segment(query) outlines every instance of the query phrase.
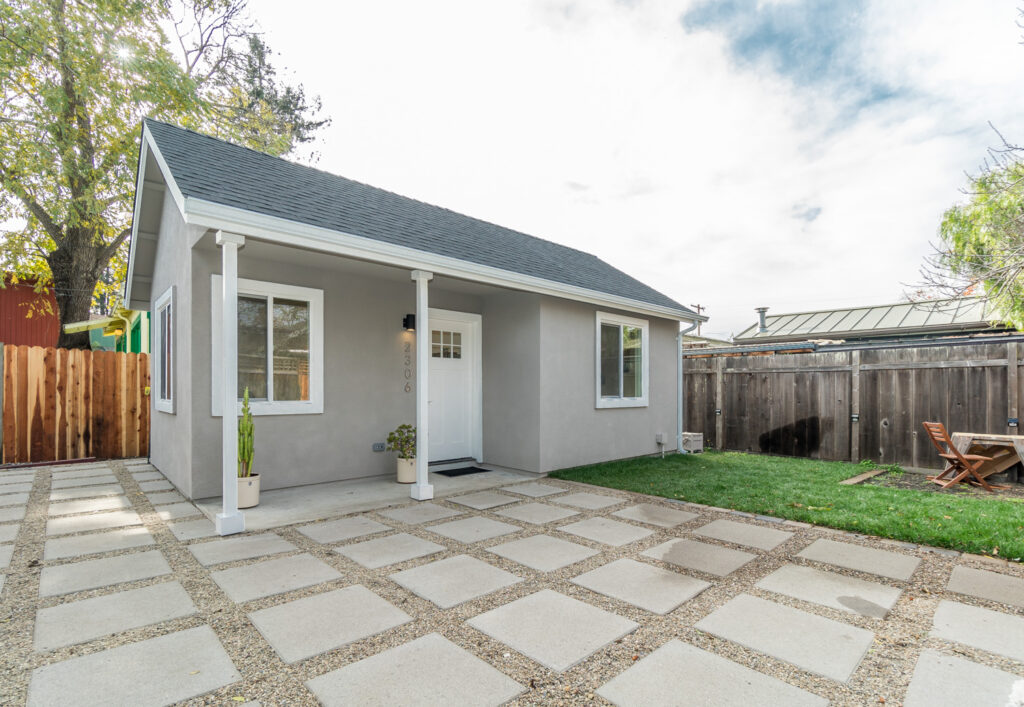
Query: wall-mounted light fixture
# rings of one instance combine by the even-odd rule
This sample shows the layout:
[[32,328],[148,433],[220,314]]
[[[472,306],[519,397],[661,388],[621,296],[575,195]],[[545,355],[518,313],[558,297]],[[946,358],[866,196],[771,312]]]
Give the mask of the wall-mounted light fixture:
[[403,317],[402,325],[405,330],[410,331],[415,331],[415,314],[408,314]]

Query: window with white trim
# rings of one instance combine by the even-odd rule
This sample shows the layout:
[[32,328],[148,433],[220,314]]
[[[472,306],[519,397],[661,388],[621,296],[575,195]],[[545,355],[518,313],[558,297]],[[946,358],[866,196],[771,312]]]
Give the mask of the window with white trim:
[[[238,279],[238,377],[236,388],[239,402],[248,387],[252,414],[313,414],[323,412],[323,290],[243,279]],[[212,404],[214,416],[221,414],[222,280],[219,274],[212,277],[213,400]]]
[[173,286],[165,291],[155,302],[154,307],[156,324],[155,337],[153,344],[153,374],[150,387],[158,411],[174,413],[174,290]]
[[649,375],[649,325],[647,321],[597,311],[596,323],[596,408],[628,407],[643,407],[648,405]]

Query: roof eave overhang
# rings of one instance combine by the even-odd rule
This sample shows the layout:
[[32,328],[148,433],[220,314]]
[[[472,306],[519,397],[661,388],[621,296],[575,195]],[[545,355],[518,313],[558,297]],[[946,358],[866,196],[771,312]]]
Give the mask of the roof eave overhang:
[[185,197],[182,213],[185,222],[191,226],[236,233],[279,244],[326,252],[346,257],[411,269],[427,269],[437,274],[475,282],[584,302],[677,321],[707,321],[709,317],[691,312],[616,296],[419,250],[199,199]]

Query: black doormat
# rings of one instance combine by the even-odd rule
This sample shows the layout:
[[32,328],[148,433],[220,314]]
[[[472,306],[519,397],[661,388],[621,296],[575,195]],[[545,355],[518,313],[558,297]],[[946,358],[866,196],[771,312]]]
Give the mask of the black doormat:
[[489,472],[490,471],[476,467],[463,467],[463,468],[439,471],[435,473],[448,477],[455,477],[472,474]]

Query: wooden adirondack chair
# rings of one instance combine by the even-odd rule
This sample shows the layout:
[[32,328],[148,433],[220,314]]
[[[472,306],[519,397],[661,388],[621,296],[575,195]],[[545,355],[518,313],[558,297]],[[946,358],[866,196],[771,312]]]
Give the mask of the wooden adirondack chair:
[[992,457],[961,453],[952,442],[943,424],[939,422],[922,422],[923,426],[940,455],[947,463],[946,467],[939,475],[926,477],[931,481],[945,488],[964,481],[980,486],[991,492],[995,491],[978,472],[985,463],[991,461]]

